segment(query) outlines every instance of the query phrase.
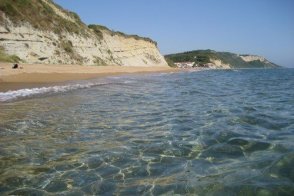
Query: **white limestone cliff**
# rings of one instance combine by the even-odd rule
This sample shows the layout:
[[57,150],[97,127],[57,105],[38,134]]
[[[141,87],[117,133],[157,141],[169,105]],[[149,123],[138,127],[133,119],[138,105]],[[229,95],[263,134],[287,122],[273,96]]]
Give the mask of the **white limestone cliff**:
[[241,58],[246,62],[258,61],[263,62],[267,62],[267,61],[264,57],[255,55],[239,55],[240,57]]
[[[58,33],[51,31],[47,31],[33,27],[33,25],[27,22],[22,22],[14,23],[5,13],[0,11],[2,19],[0,26],[0,46],[8,55],[16,55],[22,60],[27,63],[60,64],[72,64],[95,65],[109,65],[132,66],[168,66],[164,58],[160,53],[155,42],[151,41],[152,40],[117,33],[107,30],[101,30],[101,37],[98,37],[93,30],[84,25],[84,34],[78,34],[65,31]],[[51,7],[56,14],[68,21],[75,22],[74,18],[73,18],[57,6],[46,0],[41,0]]]
[[210,68],[217,69],[230,69],[231,67],[231,65],[230,64],[226,64],[221,61],[222,60],[216,59],[210,59],[210,62],[212,63],[208,63],[208,65]]

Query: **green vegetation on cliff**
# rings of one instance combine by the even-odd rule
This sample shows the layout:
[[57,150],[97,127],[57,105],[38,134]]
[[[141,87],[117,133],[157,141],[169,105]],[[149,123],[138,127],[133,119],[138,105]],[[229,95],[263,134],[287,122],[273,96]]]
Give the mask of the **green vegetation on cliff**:
[[115,36],[116,35],[121,36],[125,38],[134,38],[136,40],[142,40],[153,43],[154,44],[157,46],[157,42],[156,42],[149,38],[143,37],[141,37],[137,35],[129,35],[119,31],[113,31],[106,27],[101,25],[90,24],[89,26],[88,24],[88,28],[92,29],[99,38],[102,39],[103,37],[103,31],[108,32],[111,36]]
[[0,62],[7,62],[16,63],[21,62],[21,60],[18,56],[14,55],[10,55],[6,54],[3,48],[1,46],[0,48]]
[[[174,62],[194,62],[197,64],[205,64],[212,63],[211,60],[219,60],[224,64],[228,64],[233,68],[271,68],[280,67],[272,62],[256,60],[248,62],[245,61],[237,54],[226,52],[218,52],[211,50],[196,50],[194,51],[190,51],[181,53],[166,55],[165,57],[170,60]],[[249,55],[240,55],[243,56],[251,56]]]
[[[3,24],[4,20],[3,12],[14,24],[18,24],[20,25],[24,22],[31,24],[34,28],[39,29],[45,31],[52,31],[58,34],[65,31],[70,33],[86,35],[90,28],[92,29],[99,39],[103,39],[103,31],[107,32],[113,36],[117,35],[122,36],[126,38],[133,38],[137,40],[142,40],[150,42],[156,45],[158,44],[149,38],[143,37],[136,35],[128,35],[124,33],[117,31],[113,31],[104,26],[98,25],[90,25],[88,26],[83,23],[80,18],[76,13],[66,10],[56,4],[51,0],[0,0],[0,24]],[[67,17],[63,17],[56,13],[54,7]]]
[[170,59],[167,57],[165,57],[165,59],[167,63],[170,67],[177,67],[175,63]]
[[[39,0],[0,0],[0,23],[3,23],[3,13],[5,13],[14,24],[20,24],[24,22],[28,22],[30,24],[35,28],[46,31],[52,31],[59,34],[63,31],[66,31],[72,33],[81,34],[85,34],[85,29],[86,25],[82,22],[77,14],[66,10],[55,4],[50,0],[45,1]],[[55,12],[51,5],[55,6],[58,9],[70,18],[73,20],[68,20],[55,13]]]
[[99,39],[103,39],[103,31],[102,33],[103,29],[105,31],[109,31],[109,30],[108,28],[104,26],[91,24],[92,25],[88,25],[88,28],[92,29],[93,31]]

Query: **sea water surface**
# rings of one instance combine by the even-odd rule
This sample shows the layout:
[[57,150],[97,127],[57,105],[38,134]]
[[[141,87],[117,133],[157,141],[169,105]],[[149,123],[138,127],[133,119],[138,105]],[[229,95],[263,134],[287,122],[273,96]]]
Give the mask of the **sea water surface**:
[[106,78],[54,87],[27,89],[0,94],[0,195],[130,195],[294,195],[294,69],[274,69],[272,70],[223,70],[161,74],[132,75]]

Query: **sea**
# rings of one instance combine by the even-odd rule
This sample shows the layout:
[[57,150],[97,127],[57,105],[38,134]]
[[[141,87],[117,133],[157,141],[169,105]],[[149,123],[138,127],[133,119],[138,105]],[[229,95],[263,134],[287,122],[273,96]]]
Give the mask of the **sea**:
[[222,70],[190,71],[171,73],[161,73],[115,76],[84,81],[73,82],[57,86],[19,90],[0,93],[0,195],[226,195],[294,195],[294,69],[241,69],[239,70]]

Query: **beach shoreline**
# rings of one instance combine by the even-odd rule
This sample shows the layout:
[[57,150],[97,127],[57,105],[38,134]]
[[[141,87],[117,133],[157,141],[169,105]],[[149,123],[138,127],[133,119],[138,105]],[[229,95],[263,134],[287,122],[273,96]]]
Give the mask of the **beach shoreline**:
[[86,80],[110,76],[130,74],[154,73],[158,73],[162,72],[166,73],[171,72],[176,72],[180,70],[178,69],[164,66],[142,67],[116,66],[93,66],[71,65],[59,65],[37,64],[20,64],[20,68],[16,69],[12,69],[12,63],[0,63],[0,92],[4,92],[8,91],[21,89],[26,88],[32,88],[48,86],[63,84],[67,82],[73,81]]

